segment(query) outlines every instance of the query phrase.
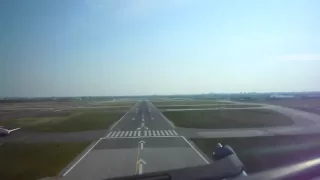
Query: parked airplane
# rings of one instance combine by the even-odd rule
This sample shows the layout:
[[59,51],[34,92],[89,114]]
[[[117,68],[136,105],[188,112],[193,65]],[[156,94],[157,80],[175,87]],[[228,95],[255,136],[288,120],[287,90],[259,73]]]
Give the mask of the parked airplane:
[[7,129],[2,126],[0,126],[0,135],[7,135],[11,134],[11,132],[21,129],[19,128],[11,129]]

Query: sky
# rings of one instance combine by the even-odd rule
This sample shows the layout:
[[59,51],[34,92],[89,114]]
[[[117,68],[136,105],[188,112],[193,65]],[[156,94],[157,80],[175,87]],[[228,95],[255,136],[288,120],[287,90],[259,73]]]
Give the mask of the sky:
[[30,97],[53,96],[102,96],[168,94],[179,94],[253,92],[304,91],[320,91],[320,12],[317,7],[320,7],[320,0],[270,0],[266,1],[246,0],[200,0],[196,1],[186,0],[67,0],[60,1],[47,0],[0,0],[0,96],[25,96]]

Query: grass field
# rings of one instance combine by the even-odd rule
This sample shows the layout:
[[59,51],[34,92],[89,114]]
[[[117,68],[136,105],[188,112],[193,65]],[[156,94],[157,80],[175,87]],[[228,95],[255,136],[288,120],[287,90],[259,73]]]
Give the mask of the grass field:
[[109,101],[111,102],[104,101],[100,102],[98,101],[96,102],[89,103],[91,104],[89,105],[100,106],[98,105],[103,106],[129,106],[131,107],[137,103],[136,101]]
[[163,112],[164,115],[169,119],[176,125],[181,127],[192,128],[204,128],[212,129],[235,128],[247,128],[260,127],[281,126],[290,125],[294,123],[290,118],[276,112],[269,110],[261,109],[231,110],[221,110],[208,110],[186,111],[171,111]]
[[46,143],[24,144],[11,144],[7,143],[1,146],[0,147],[0,180],[33,180],[45,177],[51,176],[55,176],[72,160],[88,146],[90,142],[84,142],[80,143]]
[[245,105],[229,104],[215,104],[213,105],[209,104],[207,105],[189,105],[169,105],[163,106],[161,105],[156,107],[159,109],[195,109],[212,108],[240,108],[257,107],[262,107],[258,105]]
[[314,158],[318,158],[320,155],[320,140],[319,142],[320,136],[318,133],[313,135],[305,135],[283,136],[258,137],[236,138],[224,138],[196,139],[192,139],[201,150],[211,158],[214,151],[217,143],[221,143],[230,145],[234,150],[237,154],[246,167],[248,173],[256,172],[265,170],[277,167],[291,164],[300,162]]
[[93,106],[81,108],[77,108],[72,111],[81,112],[87,112],[98,111],[115,112],[126,112],[133,106],[102,106],[98,105],[100,106]]
[[6,120],[0,121],[1,125],[11,127],[21,127],[25,130],[37,131],[56,132],[70,132],[92,130],[101,129],[105,129],[109,127],[113,123],[121,118],[125,112],[112,112],[93,110],[87,110],[85,111],[76,111],[72,113],[68,116],[56,117],[39,117],[25,118]]
[[175,100],[177,101],[156,101],[152,102],[155,106],[168,105],[189,105],[206,104],[233,104],[230,102],[223,102],[211,100],[182,100],[184,101],[180,100]]

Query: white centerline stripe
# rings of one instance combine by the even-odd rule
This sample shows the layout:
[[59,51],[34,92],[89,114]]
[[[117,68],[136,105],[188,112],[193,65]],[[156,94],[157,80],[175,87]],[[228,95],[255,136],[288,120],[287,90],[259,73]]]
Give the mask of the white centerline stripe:
[[189,144],[189,146],[204,160],[208,165],[209,163],[199,151],[194,147],[192,145],[184,136],[180,136]]

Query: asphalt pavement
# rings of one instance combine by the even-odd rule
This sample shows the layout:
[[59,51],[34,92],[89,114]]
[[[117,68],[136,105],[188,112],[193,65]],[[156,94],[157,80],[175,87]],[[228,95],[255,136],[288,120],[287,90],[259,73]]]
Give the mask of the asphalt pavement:
[[175,128],[174,124],[164,117],[160,111],[149,101],[140,101],[135,105],[118,121],[113,124],[105,135],[95,142],[61,172],[62,179],[79,180],[86,179],[98,180],[129,175],[140,174],[148,172],[153,172],[208,164],[211,161],[203,154],[191,143],[183,136],[179,135]]

